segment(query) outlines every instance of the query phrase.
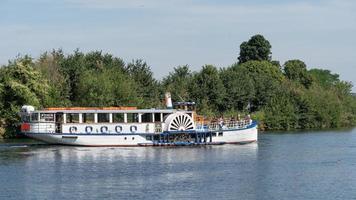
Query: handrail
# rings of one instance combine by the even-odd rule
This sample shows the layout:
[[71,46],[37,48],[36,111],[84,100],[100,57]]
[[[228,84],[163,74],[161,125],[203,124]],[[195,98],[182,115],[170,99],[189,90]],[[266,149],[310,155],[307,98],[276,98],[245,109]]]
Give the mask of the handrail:
[[196,126],[198,130],[206,130],[213,131],[231,129],[241,129],[246,128],[253,123],[252,120],[241,120],[239,121],[225,121],[208,123],[200,124],[202,123],[197,123]]
[[31,132],[36,133],[54,133],[55,131],[55,123],[51,122],[36,122],[34,123],[30,123],[31,128]]

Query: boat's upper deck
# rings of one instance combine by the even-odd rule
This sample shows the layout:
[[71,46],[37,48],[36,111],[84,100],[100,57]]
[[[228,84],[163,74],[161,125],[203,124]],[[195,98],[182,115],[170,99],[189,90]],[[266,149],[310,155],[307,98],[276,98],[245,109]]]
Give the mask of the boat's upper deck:
[[[158,109],[154,108],[148,109],[138,109],[135,107],[72,107],[68,108],[46,108],[42,110],[37,110],[32,112],[45,113],[173,113],[179,111],[175,109]],[[187,113],[191,113],[194,111],[183,111]]]
[[[51,108],[47,108],[40,110],[36,110],[32,107],[24,107],[20,114],[23,122],[46,122],[69,123],[149,123],[164,122],[164,119],[170,114],[177,112],[181,112],[183,110],[171,109],[138,109],[135,107],[73,107]],[[191,116],[191,117],[195,116],[193,111],[183,111],[185,113]]]

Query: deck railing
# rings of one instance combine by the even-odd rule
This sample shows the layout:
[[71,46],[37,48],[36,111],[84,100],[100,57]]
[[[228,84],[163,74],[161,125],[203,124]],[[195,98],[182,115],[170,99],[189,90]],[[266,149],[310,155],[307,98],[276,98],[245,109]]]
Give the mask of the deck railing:
[[241,129],[246,128],[250,125],[252,124],[252,120],[247,120],[233,121],[229,121],[225,120],[225,121],[218,122],[202,123],[197,123],[196,125],[196,129],[199,130],[205,130],[214,131],[230,129]]
[[30,123],[30,127],[31,127],[30,129],[32,133],[54,133],[55,131],[55,125],[54,123],[42,122],[37,122],[39,123],[35,122],[37,123]]

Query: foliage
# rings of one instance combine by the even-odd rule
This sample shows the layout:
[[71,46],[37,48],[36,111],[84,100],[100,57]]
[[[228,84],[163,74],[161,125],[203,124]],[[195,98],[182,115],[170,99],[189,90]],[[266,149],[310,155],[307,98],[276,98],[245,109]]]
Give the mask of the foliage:
[[110,68],[109,69],[95,70],[89,70],[82,73],[80,81],[78,85],[78,93],[81,94],[81,98],[78,98],[77,104],[80,106],[120,106],[124,105],[133,106],[139,106],[143,103],[137,92],[137,87],[134,81],[128,78],[128,75],[124,74],[116,69]]
[[0,98],[1,106],[0,119],[0,123],[1,127],[7,130],[6,136],[13,136],[17,130],[17,124],[19,120],[19,116],[17,115],[22,105],[33,105],[37,107],[47,106],[51,101],[48,93],[51,89],[47,81],[40,72],[34,69],[34,64],[31,58],[27,56],[15,60],[10,62],[8,66],[1,68],[0,73],[0,91],[1,93]]
[[267,40],[261,35],[255,35],[250,38],[250,40],[246,42],[246,41],[241,44],[240,47],[240,56],[238,57],[239,63],[243,63],[251,60],[262,61],[270,61],[271,59],[271,46],[268,40]]
[[153,73],[147,63],[142,60],[135,60],[130,63],[129,63],[125,69],[131,79],[132,79],[136,82],[138,94],[140,94],[144,101],[146,106],[151,107],[156,107],[160,105],[160,97],[162,92],[160,90],[160,85],[158,81],[153,77]]
[[263,130],[282,130],[328,128],[347,126],[352,126],[356,124],[356,97],[351,94],[352,84],[339,79],[339,75],[323,69],[312,69],[308,71],[305,63],[300,60],[289,60],[281,67],[278,60],[271,61],[271,45],[262,35],[255,35],[248,41],[241,44],[239,62],[227,67],[219,69],[211,65],[204,65],[200,71],[192,72],[188,66],[178,66],[167,76],[163,78],[161,82],[154,78],[151,68],[147,63],[139,59],[126,64],[120,58],[97,51],[85,53],[77,50],[67,56],[61,49],[43,53],[38,60],[34,60],[28,56],[19,57],[0,68],[0,137],[10,137],[15,135],[19,118],[17,114],[21,106],[30,104],[38,108],[51,106],[137,106],[141,108],[162,107],[163,94],[167,91],[171,92],[173,101],[196,101],[198,113],[213,117],[222,115],[227,116],[250,113],[255,119],[259,120],[259,128]]
[[339,75],[337,74],[333,74],[329,71],[331,70],[316,69],[312,69],[308,71],[308,75],[309,73],[313,79],[314,82],[318,82],[316,83],[326,89],[328,89],[333,86],[340,81],[339,79]]
[[298,60],[288,60],[284,65],[284,72],[286,77],[291,80],[301,83],[304,87],[309,88],[312,83],[312,78],[308,73],[306,68],[306,64],[302,61]]
[[213,111],[222,112],[223,108],[224,98],[226,94],[225,88],[219,74],[217,68],[211,65],[205,65],[200,72],[194,74],[192,82],[190,86],[190,91],[191,99],[196,102],[198,105],[202,104],[202,109],[199,110],[204,114],[210,113]]
[[190,71],[189,66],[185,65],[186,66],[179,66],[174,68],[173,72],[169,73],[169,75],[163,79],[162,84],[164,86],[165,90],[171,92],[173,102],[174,101],[186,101],[190,100],[191,96],[190,98],[189,88],[191,84],[193,75],[192,74],[191,69]]

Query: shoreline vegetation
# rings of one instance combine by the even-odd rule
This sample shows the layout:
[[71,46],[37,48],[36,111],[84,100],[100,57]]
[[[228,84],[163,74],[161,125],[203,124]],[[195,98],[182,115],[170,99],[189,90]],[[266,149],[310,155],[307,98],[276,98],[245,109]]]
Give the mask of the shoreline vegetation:
[[252,117],[259,121],[259,129],[264,130],[294,130],[350,127],[356,125],[356,96],[351,93],[352,83],[339,80],[339,75],[326,70],[313,68],[308,70],[306,64],[300,60],[290,60],[281,65],[279,61],[272,60],[271,45],[262,35],[255,35],[240,45],[240,52],[237,62],[229,66],[218,68],[212,65],[204,65],[198,72],[193,72],[187,65],[175,67],[169,74],[161,80],[155,79],[149,65],[142,60],[135,60],[126,64],[121,58],[99,51],[94,51],[86,53],[76,50],[70,54],[64,54],[61,49],[43,53],[39,58],[35,59],[27,55],[19,56],[0,68],[0,137],[9,138],[14,137],[19,130],[18,126],[19,118],[18,113],[22,105],[32,105],[37,108],[50,107],[83,106],[135,106],[142,108],[164,107],[162,100],[166,91],[171,91],[173,101],[193,101],[197,103],[197,113],[213,118],[222,116],[229,117],[251,113]]

